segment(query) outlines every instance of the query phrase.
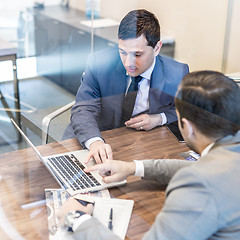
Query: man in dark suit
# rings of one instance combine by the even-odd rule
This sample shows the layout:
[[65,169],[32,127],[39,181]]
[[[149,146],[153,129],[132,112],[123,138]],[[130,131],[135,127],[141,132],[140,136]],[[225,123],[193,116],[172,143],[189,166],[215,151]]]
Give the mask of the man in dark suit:
[[188,66],[163,56],[159,55],[162,44],[160,40],[160,27],[157,18],[151,13],[145,10],[135,10],[128,13],[121,21],[118,32],[119,44],[118,48],[113,48],[98,52],[90,56],[88,62],[86,70],[80,87],[76,96],[76,102],[72,109],[71,119],[71,123],[64,134],[64,138],[76,137],[81,144],[90,150],[88,158],[94,157],[97,163],[104,161],[112,158],[112,151],[110,146],[102,138],[100,131],[126,126],[138,130],[148,130],[177,120],[175,111],[174,98],[178,84],[189,71]]

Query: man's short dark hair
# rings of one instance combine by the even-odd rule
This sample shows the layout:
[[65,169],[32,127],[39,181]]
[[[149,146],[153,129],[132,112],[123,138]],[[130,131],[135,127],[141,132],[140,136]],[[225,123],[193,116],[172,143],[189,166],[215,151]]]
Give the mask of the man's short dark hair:
[[122,20],[119,27],[118,34],[118,38],[122,40],[132,39],[133,38],[137,38],[144,34],[148,43],[148,46],[155,47],[157,43],[160,39],[160,26],[158,20],[153,13],[150,12],[144,9],[137,9],[139,10],[134,10],[129,12]]
[[211,137],[218,138],[233,134],[240,130],[240,88],[234,81],[223,74],[219,72],[211,71],[196,71],[198,72],[193,72],[185,76],[182,81],[176,94],[175,101],[176,107],[180,115],[180,119],[185,118],[192,122],[204,135]]

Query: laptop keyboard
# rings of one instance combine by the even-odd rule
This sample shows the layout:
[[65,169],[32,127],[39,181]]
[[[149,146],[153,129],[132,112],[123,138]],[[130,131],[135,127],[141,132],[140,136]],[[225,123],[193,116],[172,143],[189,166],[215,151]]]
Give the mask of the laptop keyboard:
[[[48,159],[54,168],[65,182],[67,182],[73,190],[79,190],[94,187],[101,185],[91,173],[87,173],[82,170],[85,168],[77,159],[74,155],[75,154],[71,154],[69,155],[63,155],[61,156],[48,158]],[[68,185],[64,187],[68,188]]]

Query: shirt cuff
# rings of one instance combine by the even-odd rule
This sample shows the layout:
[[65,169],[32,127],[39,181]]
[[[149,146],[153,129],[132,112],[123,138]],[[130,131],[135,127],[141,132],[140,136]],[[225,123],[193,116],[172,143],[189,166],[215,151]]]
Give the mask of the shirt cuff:
[[160,125],[165,125],[167,122],[167,118],[165,114],[166,113],[160,113],[162,120],[162,124]]
[[85,214],[81,216],[73,223],[72,231],[73,229],[73,232],[75,232],[81,224],[91,218],[91,215],[87,214]]
[[144,177],[144,166],[143,161],[135,160],[134,161],[136,165],[136,166],[135,174],[133,175],[140,177]]
[[92,138],[88,140],[85,142],[84,143],[85,146],[88,150],[90,146],[93,142],[98,141],[99,141],[99,140],[104,142],[102,138],[98,137],[93,137],[95,138]]

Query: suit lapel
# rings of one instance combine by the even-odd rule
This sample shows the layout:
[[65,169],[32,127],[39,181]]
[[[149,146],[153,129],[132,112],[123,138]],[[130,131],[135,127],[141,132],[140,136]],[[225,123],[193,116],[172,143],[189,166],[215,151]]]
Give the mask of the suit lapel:
[[151,76],[150,86],[149,93],[149,113],[155,112],[156,110],[156,106],[159,106],[160,98],[161,98],[161,94],[165,85],[166,81],[163,71],[162,63],[159,57],[157,57],[156,60],[155,66]]
[[116,65],[116,69],[112,71],[112,75],[111,77],[112,81],[113,93],[113,100],[112,104],[114,105],[115,113],[115,126],[119,126],[120,121],[121,117],[122,109],[122,104],[124,96],[125,91],[126,89],[128,76],[126,75],[126,71],[122,64],[121,60],[119,59],[118,63]]
[[111,78],[113,81],[113,94],[116,95],[123,93],[125,91],[127,83],[127,78],[126,71],[122,64],[121,60],[119,58],[118,64],[117,62],[115,72],[113,69]]

